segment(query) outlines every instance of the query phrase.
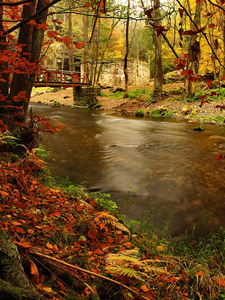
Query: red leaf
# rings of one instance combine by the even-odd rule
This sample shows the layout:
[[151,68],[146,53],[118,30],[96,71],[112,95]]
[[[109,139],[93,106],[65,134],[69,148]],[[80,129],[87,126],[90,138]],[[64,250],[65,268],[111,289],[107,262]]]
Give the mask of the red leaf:
[[88,9],[89,9],[91,5],[90,6],[90,2],[86,2],[85,4],[85,8]]
[[191,56],[187,53],[185,53],[184,56],[184,58],[189,58]]
[[205,29],[206,26],[203,27],[197,30],[192,30],[184,31],[184,33],[182,34],[187,35],[195,35],[201,32]]
[[90,239],[96,239],[97,235],[96,236],[96,231],[91,229],[91,230],[88,231],[88,234],[87,234]]
[[224,81],[225,79],[225,75],[223,75],[221,79],[221,81]]
[[54,23],[59,24],[59,25],[63,23],[61,20],[57,19],[51,21]]
[[208,25],[208,28],[214,28],[215,26],[216,25],[212,23]]
[[104,253],[101,249],[97,249],[93,252],[100,255],[101,255],[105,254]]
[[224,156],[220,155],[216,157],[216,160],[222,160],[224,158],[222,157]]
[[152,7],[151,9],[145,10],[145,14],[149,17],[147,18],[151,18],[152,17],[151,13],[152,15],[153,9]]
[[48,31],[47,34],[49,38],[52,38],[60,34],[56,31]]
[[215,108],[219,108],[222,112],[223,109],[225,109],[225,106],[217,105],[216,104]]
[[178,32],[180,36],[181,41],[183,41],[183,37],[184,29],[181,27],[178,31]]
[[38,24],[37,28],[39,29],[46,30],[48,27],[49,26],[45,23],[41,23],[43,24]]
[[[204,100],[202,101],[201,102],[199,106],[199,107],[203,107],[201,106],[205,103],[210,103],[210,102],[206,100],[205,102]],[[200,95],[200,97],[201,97],[201,96]]]
[[181,18],[182,18],[184,13],[184,9],[180,8],[178,8],[179,13]]
[[210,86],[212,84],[213,80],[209,80],[206,82],[207,86]]
[[216,95],[218,94],[214,91],[212,91],[211,94],[211,96]]
[[181,75],[185,76],[189,75],[190,77],[193,73],[193,71],[191,70],[183,70],[181,73]]
[[81,43],[75,42],[75,47],[78,49],[83,49],[81,48],[85,46],[85,43],[83,43],[79,42]]

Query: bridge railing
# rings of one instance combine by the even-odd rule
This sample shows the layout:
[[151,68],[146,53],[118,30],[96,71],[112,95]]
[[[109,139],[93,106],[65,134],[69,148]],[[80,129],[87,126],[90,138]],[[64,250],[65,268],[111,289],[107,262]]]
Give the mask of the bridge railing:
[[62,86],[60,87],[69,86],[75,86],[76,84],[80,84],[83,82],[83,78],[81,76],[80,72],[67,71],[63,70],[49,70],[39,75],[37,75],[35,79],[34,85],[37,86]]

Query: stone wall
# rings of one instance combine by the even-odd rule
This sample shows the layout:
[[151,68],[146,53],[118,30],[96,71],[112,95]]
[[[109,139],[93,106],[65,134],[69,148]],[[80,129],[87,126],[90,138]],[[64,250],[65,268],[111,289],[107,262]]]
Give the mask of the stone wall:
[[[118,86],[122,86],[125,84],[124,71],[123,72],[124,61],[118,61],[114,63],[106,63],[103,65],[103,69],[99,82],[102,85]],[[142,62],[138,60],[129,60],[128,63],[128,85],[136,86],[145,84],[149,83],[150,77],[150,71],[148,66],[147,63]]]
[[[112,63],[104,63],[101,76],[100,77],[99,84],[103,85],[104,86],[124,86],[125,82],[123,67],[124,66],[124,62],[123,60]],[[148,84],[150,79],[150,71],[147,63],[139,61],[140,60],[128,60],[128,73],[129,79],[128,85],[131,86],[136,86],[141,85]]]
[[88,86],[86,87],[78,86],[73,88],[73,104],[79,106],[84,106],[93,107],[97,102],[97,100],[96,95],[97,97],[100,93],[100,89],[96,87]]

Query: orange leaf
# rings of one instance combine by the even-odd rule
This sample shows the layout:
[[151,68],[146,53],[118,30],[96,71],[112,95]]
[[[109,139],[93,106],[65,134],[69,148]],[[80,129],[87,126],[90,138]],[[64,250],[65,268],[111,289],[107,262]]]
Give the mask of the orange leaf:
[[221,79],[222,81],[225,80],[225,75],[223,75]]
[[34,262],[30,260],[30,266],[31,272],[30,270],[31,275],[33,275],[35,282],[36,283],[38,283],[40,278],[38,270]]
[[97,249],[93,252],[100,255],[101,255],[105,254],[104,253],[101,249]]
[[115,240],[111,237],[108,237],[108,241],[111,245],[114,241]]
[[29,243],[31,242],[21,242],[13,241],[15,245],[16,243],[17,245],[22,247],[25,248],[30,248],[33,246]]
[[28,22],[29,25],[36,26],[37,24],[35,20],[32,20]]
[[19,227],[16,227],[16,232],[23,234],[25,233],[24,229]]
[[195,272],[195,276],[202,276],[204,273],[204,271],[200,271],[196,273]]
[[56,280],[57,283],[62,290],[65,291],[65,288],[63,284],[61,284],[63,283],[58,280]]
[[0,191],[0,195],[4,198],[8,196],[10,195],[8,193],[4,191]]
[[147,285],[143,285],[142,284],[141,289],[143,292],[148,292],[149,291],[149,287],[148,289]]
[[119,251],[121,251],[121,252],[126,250],[126,248],[125,247],[121,247],[120,249],[119,247]]
[[47,242],[46,246],[48,247],[46,248],[52,249],[55,247],[51,244]]
[[220,286],[225,286],[225,279],[223,278],[221,278],[217,277],[216,280],[217,284],[222,285]]
[[80,212],[83,210],[83,206],[81,205],[77,205],[76,209],[79,213]]
[[16,221],[12,221],[12,224],[16,226],[18,226],[23,225],[21,223]]
[[98,206],[96,202],[92,200],[91,199],[90,204],[91,206],[96,207]]
[[127,249],[128,247],[128,249],[133,247],[133,244],[131,242],[128,242],[123,244]]
[[27,231],[29,234],[33,234],[34,232],[34,230],[30,229],[27,230]]
[[44,229],[47,231],[49,231],[53,228],[52,227],[48,225],[48,227],[47,225]]

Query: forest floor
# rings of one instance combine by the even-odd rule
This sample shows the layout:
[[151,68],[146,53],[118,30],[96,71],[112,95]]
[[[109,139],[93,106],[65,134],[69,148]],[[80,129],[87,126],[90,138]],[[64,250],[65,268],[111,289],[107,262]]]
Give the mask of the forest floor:
[[[147,87],[141,88],[149,91],[149,93],[141,94],[133,99],[129,98],[123,98],[122,94],[117,97],[113,97],[113,93],[108,89],[102,90],[104,96],[98,96],[97,99],[101,106],[99,109],[104,110],[107,114],[111,114],[134,115],[136,111],[140,110],[144,111],[145,115],[160,116],[166,116],[174,118],[183,119],[193,122],[201,122],[205,123],[218,124],[222,125],[224,123],[225,115],[224,110],[220,108],[223,104],[223,96],[216,97],[211,97],[211,90],[206,91],[208,94],[204,100],[200,99],[197,97],[193,99],[187,99],[185,95],[183,83],[165,84],[163,87],[163,93],[158,97],[154,97],[153,92],[153,85],[152,83]],[[54,102],[58,102],[62,105],[73,106],[73,88],[68,88],[68,89],[55,92],[51,91],[45,92],[34,92],[30,102],[43,103],[49,105],[54,105]]]

